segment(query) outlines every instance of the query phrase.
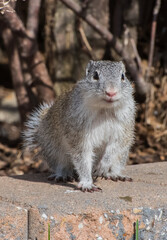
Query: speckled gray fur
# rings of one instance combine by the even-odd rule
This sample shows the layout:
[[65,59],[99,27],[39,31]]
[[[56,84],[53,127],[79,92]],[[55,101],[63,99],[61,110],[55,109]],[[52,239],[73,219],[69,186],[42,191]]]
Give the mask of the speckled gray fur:
[[[133,142],[134,137],[135,105],[133,98],[133,90],[131,85],[125,74],[125,68],[123,62],[99,61],[90,61],[86,69],[86,76],[76,84],[72,90],[56,99],[54,103],[49,105],[45,104],[40,106],[30,117],[27,123],[27,130],[24,132],[25,146],[29,146],[32,149],[38,147],[40,148],[40,153],[53,172],[56,179],[67,179],[72,178],[75,171],[79,177],[79,182],[78,187],[84,190],[96,190],[96,186],[93,183],[93,176],[97,177],[102,176],[109,179],[125,179],[120,173],[127,161],[130,148]],[[111,97],[105,94],[108,92],[116,92],[116,95]]]

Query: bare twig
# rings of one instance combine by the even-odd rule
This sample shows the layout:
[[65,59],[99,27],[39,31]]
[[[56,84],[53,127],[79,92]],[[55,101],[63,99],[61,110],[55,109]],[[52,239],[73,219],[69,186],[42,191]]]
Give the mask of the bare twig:
[[82,25],[82,20],[80,17],[78,20],[78,30],[80,34],[81,38],[81,40],[83,43],[84,47],[86,47],[86,51],[89,56],[94,60],[96,60],[96,57],[91,46],[90,45],[85,33],[85,32]]
[[[83,24],[82,24],[83,22],[81,18],[78,18],[78,30],[80,34],[82,43],[83,43],[85,52],[87,52],[87,53],[94,61],[96,58],[96,57],[94,53],[93,54],[93,50],[89,43],[89,42],[86,36],[85,32],[83,28]],[[90,0],[81,0],[82,15],[86,15],[87,13],[87,11],[91,2]],[[86,46],[86,50],[85,48]]]
[[131,33],[128,27],[124,24],[124,29],[126,37],[126,39],[125,39],[128,43],[130,40],[131,47],[132,45],[133,52],[135,56],[135,58],[137,62],[138,68],[141,74],[142,72],[142,70],[141,59],[139,55],[135,41],[131,34]]
[[133,50],[135,56],[138,66],[140,72],[142,73],[142,70],[141,59],[138,52],[135,41],[134,40],[130,35],[130,40]]
[[147,91],[147,86],[145,82],[144,81],[142,74],[139,72],[135,62],[133,59],[131,59],[126,51],[123,47],[122,43],[111,34],[111,32],[109,32],[107,28],[106,28],[102,25],[93,17],[89,14],[83,14],[82,12],[82,8],[76,3],[72,0],[61,0],[65,5],[75,12],[78,16],[82,18],[96,31],[108,42],[123,59],[124,60],[128,70],[130,73],[136,84],[136,89],[137,93],[141,96],[145,96]]
[[152,27],[151,32],[150,47],[149,53],[148,66],[146,73],[146,74],[145,78],[147,82],[148,79],[150,74],[150,70],[152,66],[153,60],[154,51],[155,41],[156,32],[157,24],[157,19],[159,12],[161,4],[161,0],[156,0],[155,6],[153,12],[153,16]]
[[85,45],[90,53],[92,50],[92,48],[89,43],[86,36],[82,26],[79,26],[79,31],[81,35],[82,39],[85,44]]

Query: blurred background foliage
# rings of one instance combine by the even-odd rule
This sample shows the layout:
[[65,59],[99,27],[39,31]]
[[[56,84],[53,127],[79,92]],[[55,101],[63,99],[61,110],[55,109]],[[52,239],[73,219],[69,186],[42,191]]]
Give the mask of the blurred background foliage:
[[161,0],[47,0],[16,0],[7,1],[0,0],[0,71],[1,75],[0,86],[0,175],[22,174],[28,172],[36,172],[48,170],[40,161],[33,162],[30,156],[21,155],[21,130],[28,115],[40,102],[52,100],[66,90],[72,87],[75,82],[84,76],[86,63],[91,59],[98,60],[100,59],[116,61],[124,60],[127,70],[127,74],[135,89],[135,98],[137,103],[136,128],[136,142],[130,155],[129,164],[134,164],[167,160],[167,20],[166,16],[167,10],[167,0]]

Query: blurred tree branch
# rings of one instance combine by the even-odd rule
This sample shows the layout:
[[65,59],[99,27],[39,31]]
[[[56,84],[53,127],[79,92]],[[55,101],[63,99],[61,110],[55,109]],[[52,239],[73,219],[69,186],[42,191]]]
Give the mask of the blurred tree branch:
[[[16,44],[21,62],[25,61],[32,76],[33,86],[35,86],[38,96],[39,102],[43,101],[47,102],[53,100],[55,95],[54,93],[53,86],[52,82],[50,78],[45,64],[42,55],[38,50],[38,46],[37,44],[36,37],[38,26],[38,20],[35,19],[38,18],[38,14],[40,5],[40,0],[36,1],[30,0],[29,3],[29,9],[31,8],[28,13],[27,30],[24,26],[21,20],[17,14],[12,7],[8,4],[2,14],[0,10],[1,19],[4,24],[4,28],[10,29],[13,34]],[[18,67],[18,72],[14,73],[19,75],[20,67]],[[13,77],[14,86],[15,84],[16,78]],[[21,94],[17,90],[16,94]],[[10,68],[14,67],[12,64]],[[20,118],[22,119],[25,117],[23,116]],[[28,19],[32,17],[32,20]],[[20,96],[17,96],[18,100]],[[19,100],[17,104],[20,104]],[[12,53],[7,55],[12,55]],[[26,83],[24,79],[24,84]],[[22,115],[22,112],[19,113]],[[34,106],[28,107],[30,108]],[[18,57],[17,60],[18,63]],[[13,69],[10,70],[13,71]],[[25,97],[26,100],[26,94]]]
[[83,12],[81,7],[76,3],[72,0],[61,0],[65,5],[73,11],[80,17],[86,21],[91,27],[99,33],[122,58],[124,61],[126,65],[128,71],[130,72],[131,76],[135,82],[136,90],[137,95],[145,99],[148,88],[148,87],[144,79],[142,74],[139,70],[135,61],[129,56],[128,52],[124,49],[122,44],[119,40],[115,38],[109,30],[102,25],[93,17],[89,14],[85,14],[85,11]]
[[28,97],[26,88],[25,87],[24,81],[21,64],[20,62],[18,50],[16,46],[16,42],[15,41],[12,33],[10,29],[7,28],[2,31],[2,37],[4,41],[5,47],[6,47],[9,60],[10,70],[11,68],[11,73],[13,81],[13,84],[15,91],[18,103],[18,107],[20,112],[21,120],[23,122],[25,121],[26,117],[26,113],[30,111],[30,101]]
[[139,72],[142,74],[142,70],[141,59],[138,52],[135,41],[131,34],[130,30],[126,25],[125,23],[124,25],[124,42],[130,42],[130,43],[132,47],[135,58]]
[[148,62],[148,67],[146,73],[146,75],[145,78],[147,82],[150,74],[150,70],[152,66],[153,60],[154,51],[155,41],[156,32],[157,24],[157,19],[159,12],[161,4],[161,0],[156,0],[155,5],[153,12],[152,28],[151,31],[150,47]]
[[30,36],[34,39],[38,38],[37,37],[39,21],[39,12],[41,4],[41,0],[38,0],[34,1],[30,0],[29,2],[28,11],[27,24],[26,28],[29,35]]
[[[156,0],[155,5],[153,11],[153,16],[151,32],[150,46],[148,62],[148,66],[145,74],[145,78],[147,82],[149,82],[150,72],[152,66],[153,60],[154,51],[155,41],[156,32],[157,24],[157,19],[159,12],[161,4],[161,0]],[[147,95],[145,111],[145,122],[148,123],[149,121],[149,104],[151,97],[151,91],[148,91]]]

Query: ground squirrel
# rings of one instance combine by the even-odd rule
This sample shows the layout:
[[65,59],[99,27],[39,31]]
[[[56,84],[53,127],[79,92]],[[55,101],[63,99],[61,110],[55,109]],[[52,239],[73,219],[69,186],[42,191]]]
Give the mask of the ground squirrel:
[[78,176],[78,188],[82,190],[92,192],[101,190],[93,183],[93,179],[97,177],[104,177],[105,179],[118,180],[131,180],[131,178],[122,175],[121,171],[124,167],[128,159],[129,151],[134,139],[135,105],[133,97],[133,89],[125,74],[125,68],[123,62],[99,61],[91,61],[87,64],[86,75],[82,80],[78,81],[72,90],[63,94],[51,104],[43,104],[36,110],[32,114],[29,118],[26,124],[27,128],[24,133],[25,146],[30,149],[39,148],[39,153],[53,172],[50,178],[54,178],[58,181],[68,181],[73,180],[75,176]]

